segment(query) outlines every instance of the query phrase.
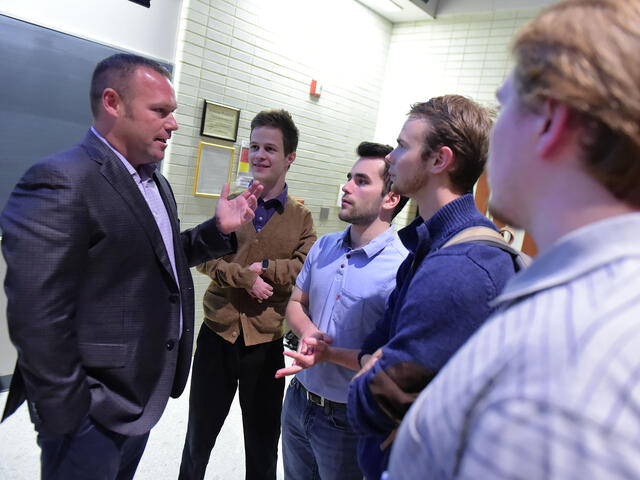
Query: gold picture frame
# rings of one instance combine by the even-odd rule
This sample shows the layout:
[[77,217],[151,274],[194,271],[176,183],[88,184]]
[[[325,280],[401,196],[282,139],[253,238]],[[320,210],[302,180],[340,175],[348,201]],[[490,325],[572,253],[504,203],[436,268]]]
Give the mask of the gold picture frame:
[[199,146],[193,192],[194,196],[215,197],[219,197],[222,187],[225,183],[230,183],[232,175],[234,152],[234,148],[205,142],[200,142]]
[[200,135],[235,142],[237,138],[240,110],[236,108],[223,105],[212,102],[205,99],[203,109],[202,115]]

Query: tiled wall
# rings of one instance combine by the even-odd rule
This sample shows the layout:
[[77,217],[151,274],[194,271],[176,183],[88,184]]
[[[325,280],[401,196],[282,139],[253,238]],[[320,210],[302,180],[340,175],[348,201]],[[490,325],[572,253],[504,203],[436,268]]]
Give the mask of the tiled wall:
[[397,24],[393,29],[376,133],[376,137],[386,140],[395,138],[412,103],[427,100],[432,97],[449,93],[463,94],[485,105],[495,105],[494,93],[511,69],[509,46],[515,32],[528,20],[534,17],[538,10],[513,10],[466,16],[441,17],[431,21]]

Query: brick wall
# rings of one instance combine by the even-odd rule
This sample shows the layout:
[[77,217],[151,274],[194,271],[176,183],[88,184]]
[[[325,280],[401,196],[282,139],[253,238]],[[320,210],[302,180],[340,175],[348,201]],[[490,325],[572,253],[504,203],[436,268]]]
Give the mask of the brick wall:
[[393,30],[376,133],[377,138],[394,139],[397,134],[412,103],[426,100],[434,96],[452,93],[466,95],[484,105],[495,105],[495,92],[507,75],[511,67],[509,44],[515,32],[528,20],[534,17],[538,10],[514,10],[473,15],[444,17],[428,21],[397,24]]

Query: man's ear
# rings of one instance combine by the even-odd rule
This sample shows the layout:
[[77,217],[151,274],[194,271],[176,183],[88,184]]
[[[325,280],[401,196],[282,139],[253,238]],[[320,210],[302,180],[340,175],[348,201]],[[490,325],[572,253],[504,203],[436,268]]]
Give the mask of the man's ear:
[[288,169],[290,166],[294,161],[296,157],[296,151],[292,152],[286,156],[287,166]]
[[108,115],[112,117],[117,117],[122,113],[124,106],[123,100],[117,92],[112,88],[106,88],[102,94],[102,104],[103,108]]
[[382,211],[387,211],[390,215],[394,209],[398,204],[400,200],[401,196],[398,194],[390,191],[386,195],[385,193],[381,207]]
[[548,157],[553,151],[561,146],[573,129],[571,120],[572,114],[569,108],[565,105],[556,101],[547,99],[543,103],[538,112],[538,137],[536,145],[536,150],[539,155],[543,157]]
[[453,153],[450,147],[446,146],[442,146],[435,152],[429,160],[429,167],[432,173],[439,174],[445,172],[452,166],[453,162]]

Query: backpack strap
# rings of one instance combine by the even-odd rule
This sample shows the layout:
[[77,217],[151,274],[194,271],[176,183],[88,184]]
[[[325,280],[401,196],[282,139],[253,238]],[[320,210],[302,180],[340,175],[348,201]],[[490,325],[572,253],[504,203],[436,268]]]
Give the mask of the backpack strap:
[[466,243],[471,242],[484,244],[497,247],[511,254],[514,259],[518,271],[524,269],[531,263],[532,259],[526,254],[516,249],[509,244],[500,233],[488,227],[477,226],[467,228],[455,235],[444,244],[441,248],[445,248],[455,244]]

